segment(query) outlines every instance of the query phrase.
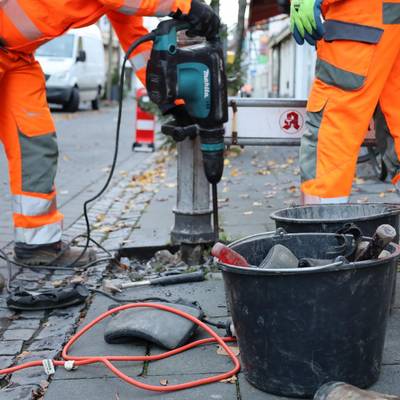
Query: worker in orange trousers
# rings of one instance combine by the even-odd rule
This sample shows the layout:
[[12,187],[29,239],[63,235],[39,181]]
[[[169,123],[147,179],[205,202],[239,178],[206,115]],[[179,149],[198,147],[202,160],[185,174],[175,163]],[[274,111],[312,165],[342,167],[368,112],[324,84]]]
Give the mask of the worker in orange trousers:
[[[306,133],[302,139],[300,154],[302,200],[304,204],[345,203],[349,200],[359,151],[367,132],[369,123],[377,106],[380,106],[390,132],[394,140],[395,152],[400,155],[400,0],[291,0],[291,27],[295,39],[300,45],[306,41],[317,46],[316,76],[307,105],[308,117]],[[400,185],[400,173],[395,173],[392,181],[396,186]],[[321,15],[325,21],[322,27]]]
[[[138,38],[148,33],[143,26],[143,16],[170,16],[188,21],[192,27],[192,34],[212,35],[219,30],[219,19],[209,7],[198,0],[72,0],[0,0],[0,139],[4,145],[8,160],[13,209],[13,218],[15,229],[15,259],[28,265],[45,265],[59,255],[56,265],[69,265],[81,253],[80,249],[65,246],[61,239],[63,215],[57,210],[54,180],[56,173],[58,151],[54,124],[46,100],[45,79],[42,71],[33,54],[37,47],[71,29],[91,25],[104,15],[108,17],[125,51]],[[139,78],[145,83],[146,65],[150,55],[151,43],[143,43],[133,53],[130,60]],[[90,262],[94,255],[90,253],[80,259],[79,264]]]

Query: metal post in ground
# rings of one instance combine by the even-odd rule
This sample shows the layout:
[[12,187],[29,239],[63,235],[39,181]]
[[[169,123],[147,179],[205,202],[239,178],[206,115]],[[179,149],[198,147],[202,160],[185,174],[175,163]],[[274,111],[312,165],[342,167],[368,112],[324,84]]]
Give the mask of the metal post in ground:
[[213,243],[215,240],[215,235],[212,223],[212,211],[210,205],[210,185],[207,180],[204,171],[199,136],[194,139],[187,139],[177,144],[178,151],[177,164],[178,171],[177,184],[177,205],[174,211],[175,215],[175,223],[171,233],[171,239],[173,243],[181,245],[182,258],[188,265],[198,265],[202,260],[202,252],[204,245]]

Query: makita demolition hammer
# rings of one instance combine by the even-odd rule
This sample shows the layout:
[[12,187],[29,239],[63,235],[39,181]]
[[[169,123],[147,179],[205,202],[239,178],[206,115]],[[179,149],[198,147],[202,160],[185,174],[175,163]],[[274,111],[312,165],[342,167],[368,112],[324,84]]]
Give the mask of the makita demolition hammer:
[[177,35],[178,31],[188,29],[188,24],[172,20],[167,20],[160,23],[155,32],[154,44],[147,68],[147,90],[150,98],[160,109],[163,114],[171,114],[174,118],[172,122],[167,123],[162,126],[162,132],[173,137],[177,142],[190,138],[200,137],[205,174],[213,189],[214,228],[218,231],[218,210],[217,185],[222,178],[224,165],[224,124],[228,119],[227,83],[224,58],[220,38],[215,38],[203,43],[182,48],[178,47]]

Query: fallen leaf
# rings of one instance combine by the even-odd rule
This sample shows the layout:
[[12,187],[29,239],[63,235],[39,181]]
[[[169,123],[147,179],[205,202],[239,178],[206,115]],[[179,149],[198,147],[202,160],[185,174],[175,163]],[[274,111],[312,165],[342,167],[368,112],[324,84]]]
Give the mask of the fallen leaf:
[[379,195],[380,198],[384,198],[385,197],[385,193],[383,192],[382,191]]
[[24,351],[18,355],[17,358],[17,359],[21,359],[26,357],[30,355],[32,353],[28,351]]
[[161,379],[160,382],[161,385],[164,386],[168,386],[168,380],[166,379]]
[[364,184],[365,182],[366,181],[362,178],[360,178],[356,177],[355,180],[355,184]]
[[77,284],[84,283],[85,281],[83,277],[79,276],[76,276],[72,278],[70,282],[73,284]]
[[232,177],[237,177],[239,174],[239,170],[236,168],[232,169],[232,170],[230,174]]
[[99,222],[103,221],[105,219],[106,215],[104,213],[102,214],[98,214],[96,217],[96,221]]
[[236,383],[238,379],[236,375],[235,375],[230,378],[224,379],[219,382],[223,383],[236,384]]
[[258,171],[257,169],[257,174],[263,176],[269,175],[272,173],[267,169],[259,169]]
[[231,163],[229,159],[225,159],[224,162],[224,166],[229,166]]
[[[235,356],[238,356],[240,353],[239,347],[237,346],[228,346],[229,348]],[[220,346],[218,346],[217,350],[217,354],[220,355],[224,356],[228,356],[227,351],[226,353],[225,349]]]
[[63,158],[64,161],[70,161],[70,159],[68,155],[64,155]]
[[229,186],[228,188],[227,186],[223,188],[222,192],[225,193],[229,192]]
[[52,282],[54,288],[58,288],[62,286],[63,284],[63,280],[57,280]]
[[168,188],[174,188],[178,185],[175,183],[167,183],[164,185]]

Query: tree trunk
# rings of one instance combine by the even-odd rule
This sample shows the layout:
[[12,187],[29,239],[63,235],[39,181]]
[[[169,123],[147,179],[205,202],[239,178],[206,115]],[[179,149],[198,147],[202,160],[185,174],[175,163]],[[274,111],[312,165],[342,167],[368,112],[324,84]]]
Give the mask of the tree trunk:
[[210,5],[219,16],[220,10],[220,0],[211,0]]
[[235,95],[242,85],[242,72],[241,68],[243,48],[244,44],[245,32],[245,25],[246,21],[245,18],[247,6],[247,0],[238,0],[239,6],[237,25],[236,29],[235,42],[235,57],[230,73],[231,76],[230,89],[231,94]]
[[247,5],[247,0],[239,0],[239,7],[237,25],[236,31],[235,46],[235,71],[240,72],[241,61],[245,34],[245,17]]

